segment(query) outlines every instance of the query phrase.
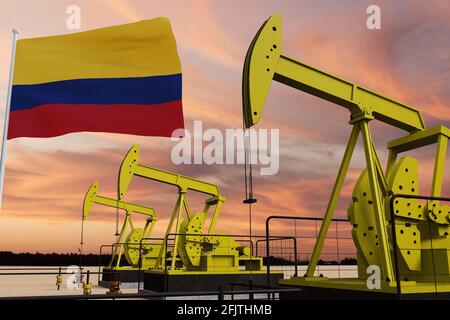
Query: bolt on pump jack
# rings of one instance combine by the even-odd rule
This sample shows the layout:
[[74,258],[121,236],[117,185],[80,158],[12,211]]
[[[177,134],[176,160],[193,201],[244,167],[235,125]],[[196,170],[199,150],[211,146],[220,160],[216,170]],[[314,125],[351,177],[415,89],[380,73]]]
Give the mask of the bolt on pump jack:
[[[280,15],[273,15],[261,27],[248,49],[243,70],[243,113],[245,125],[248,129],[260,121],[264,105],[273,80],[333,103],[349,111],[352,130],[328,204],[308,267],[304,277],[296,277],[279,281],[283,285],[301,286],[306,294],[309,288],[322,289],[329,294],[333,288],[338,292],[351,292],[371,291],[366,286],[368,265],[380,266],[381,273],[381,289],[375,291],[385,294],[399,293],[408,294],[450,293],[450,207],[444,204],[441,195],[447,146],[450,130],[442,125],[427,130],[418,110],[298,61],[282,54],[282,28]],[[357,140],[361,134],[363,143],[366,166],[355,185],[348,211],[348,216],[353,226],[352,237],[357,250],[358,279],[332,279],[315,276],[316,268]],[[431,197],[419,197],[418,160],[412,157],[397,158],[399,153],[415,150],[436,143],[436,148]],[[406,135],[388,143],[389,154],[386,171],[382,168],[373,142],[369,122],[377,120],[405,131]]]

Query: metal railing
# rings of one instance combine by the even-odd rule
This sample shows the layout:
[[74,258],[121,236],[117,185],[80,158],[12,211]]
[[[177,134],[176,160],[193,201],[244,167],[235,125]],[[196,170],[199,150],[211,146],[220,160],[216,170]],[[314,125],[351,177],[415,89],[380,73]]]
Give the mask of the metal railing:
[[[399,217],[396,214],[395,203],[397,199],[408,199],[423,200],[427,202],[423,210],[428,210],[429,201],[439,201],[450,202],[450,198],[444,197],[425,196],[404,194],[393,194],[390,199],[390,218],[392,243],[394,243],[393,250],[394,269],[396,280],[397,294],[400,300],[403,293],[402,290],[402,277],[407,275],[402,275],[400,270],[399,251],[397,239],[397,226],[405,226],[411,223],[405,222],[397,222]],[[422,274],[422,276],[427,275],[434,278],[434,285],[435,289],[434,294],[437,295],[439,291],[438,288],[438,283],[437,276],[448,276],[448,273],[442,274],[437,273],[436,269],[434,252],[435,248],[433,246],[433,238],[431,235],[431,227],[436,224],[432,221],[428,221],[412,220],[419,225],[426,227],[421,230],[427,230],[429,233],[428,237],[430,241],[430,245],[432,266],[432,274]],[[414,248],[408,248],[404,250],[422,250],[422,248],[418,249]],[[445,249],[449,251],[450,249]]]
[[241,290],[221,290],[213,291],[191,292],[165,292],[161,293],[151,292],[147,292],[116,294],[103,294],[81,295],[56,295],[34,296],[1,297],[0,296],[0,301],[3,300],[86,300],[109,299],[115,300],[118,299],[154,299],[159,298],[163,299],[167,298],[186,297],[207,297],[205,296],[213,297],[217,297],[218,300],[225,300],[226,296],[234,297],[237,295],[246,295],[251,300],[252,296],[259,294],[260,295],[267,295],[285,293],[296,293],[300,291],[299,289],[285,288],[277,288],[273,289],[263,289]]
[[[266,246],[266,257],[267,261],[266,263],[267,281],[267,285],[270,286],[271,284],[270,274],[271,270],[270,255],[270,247],[269,243],[271,238],[270,233],[270,222],[273,220],[285,220],[308,221],[322,221],[323,218],[310,217],[296,216],[272,215],[266,219],[266,232],[265,236]],[[295,271],[298,276],[297,261],[297,236],[295,236],[295,261],[296,261],[295,266],[296,266]],[[330,220],[337,223],[342,222],[349,222],[349,219],[334,218]],[[335,239],[338,239],[337,235]]]
[[[266,235],[257,235],[227,234],[192,234],[196,236],[223,237],[230,237],[242,245],[245,244],[250,248],[250,256],[253,257],[256,250],[256,256],[258,256],[262,245],[266,244],[266,256],[262,263],[266,265],[268,280],[267,286],[262,286],[258,283],[242,283],[230,282],[232,289],[228,292],[232,292],[236,295],[240,293],[233,289],[240,286],[250,288],[252,292],[256,293],[254,289],[258,289],[276,290],[277,288],[270,285],[271,259],[271,249],[278,250],[279,257],[286,257],[287,252],[289,257],[286,261],[287,265],[293,265],[294,269],[294,275],[298,275],[298,239],[303,237],[297,237],[279,235],[275,236],[270,236],[270,221],[276,219],[286,220],[287,219],[317,221],[321,221],[321,218],[302,217],[270,216],[266,222]],[[161,241],[165,243],[163,258],[163,270],[167,271],[170,266],[170,261],[164,260],[168,257],[168,253],[175,244],[171,244],[175,237],[187,234],[179,234],[171,233],[162,238],[143,238],[140,242],[134,244],[139,245],[138,281],[137,296],[141,288],[143,268],[142,257],[146,241]],[[99,259],[98,272],[91,272],[92,275],[98,274],[99,276],[106,272],[113,272],[117,274],[120,270],[109,271],[101,270],[105,256],[103,252],[105,248],[110,248],[110,258],[116,246],[122,246],[130,243],[115,243],[110,245],[101,245],[99,251]],[[283,245],[286,241],[293,244],[290,248],[283,247]],[[341,222],[343,221],[348,222],[348,220],[342,219],[333,219],[333,221]],[[186,293],[179,293],[173,296],[182,296]],[[271,293],[268,297],[275,298],[274,294]],[[45,274],[56,274],[58,273],[45,272]],[[167,290],[167,278],[164,284]],[[81,276],[88,273],[82,271]],[[108,298],[114,298],[109,293]],[[282,243],[279,245],[274,245],[278,242]],[[126,296],[120,295],[121,298]]]
[[266,244],[266,268],[268,268],[268,277],[270,277],[270,260],[271,258],[269,254],[270,254],[270,248],[268,252],[267,250],[270,246],[270,242],[277,241],[292,240],[293,242],[293,247],[294,253],[293,251],[294,259],[294,276],[298,276],[298,262],[297,255],[298,257],[297,244],[297,239],[296,237],[282,236],[271,237],[267,238],[267,233],[265,239],[260,239],[256,241],[256,256],[259,256],[259,243],[263,242],[264,243]]

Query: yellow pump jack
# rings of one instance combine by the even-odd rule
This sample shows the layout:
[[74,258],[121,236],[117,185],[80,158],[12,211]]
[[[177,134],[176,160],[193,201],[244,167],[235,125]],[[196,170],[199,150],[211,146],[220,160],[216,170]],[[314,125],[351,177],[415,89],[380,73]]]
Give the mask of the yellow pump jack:
[[[230,236],[217,233],[215,229],[220,211],[226,199],[221,194],[217,185],[175,173],[152,167],[139,164],[140,150],[139,145],[134,145],[126,155],[120,167],[118,183],[118,200],[107,199],[96,195],[97,184],[94,184],[88,192],[85,199],[85,211],[89,211],[92,202],[118,207],[141,213],[146,212],[155,217],[153,210],[139,206],[128,204],[124,199],[130,184],[134,176],[170,185],[176,187],[178,191],[178,197],[163,238],[161,242],[150,244],[152,250],[148,254],[152,258],[142,261],[149,261],[142,267],[144,271],[144,289],[156,291],[190,291],[217,290],[219,285],[223,285],[224,289],[228,287],[230,282],[246,281],[248,277],[253,280],[255,284],[263,284],[266,280],[266,274],[262,266],[262,258],[252,256],[250,247],[240,245]],[[134,257],[136,247],[135,242],[142,241],[142,249],[147,249],[146,230],[151,231],[153,224],[143,230],[132,232],[125,242],[126,253],[131,250]],[[203,211],[191,212],[186,195],[189,191],[202,194],[208,197],[205,201]],[[282,277],[282,272],[272,274],[276,281]],[[139,260],[139,246],[137,246],[137,261]],[[129,220],[125,219],[124,226]],[[126,243],[131,239],[133,243]],[[129,260],[134,263],[136,259]],[[135,237],[130,236],[135,233]]]
[[[427,130],[419,111],[411,107],[291,58],[282,54],[282,33],[281,16],[273,15],[263,24],[248,49],[243,70],[243,112],[245,125],[248,129],[260,120],[264,104],[273,80],[341,106],[350,111],[350,123],[353,127],[305,276],[282,280],[280,284],[303,287],[305,294],[322,289],[324,297],[331,292],[343,293],[356,292],[360,295],[376,292],[390,296],[394,293],[414,295],[442,293],[450,293],[450,207],[442,204],[441,192],[446,156],[446,151],[450,130],[442,125]],[[353,226],[352,235],[357,251],[358,279],[332,279],[314,276],[327,233],[359,134],[362,136],[366,166],[355,186],[348,212],[348,216]],[[398,154],[419,148],[436,143],[436,153],[431,194],[429,198],[419,196],[418,160],[409,156],[397,159]],[[406,131],[407,135],[388,143],[389,154],[386,171],[382,169],[372,138],[369,123],[373,119]],[[367,271],[368,266],[378,266],[381,271],[380,286],[374,289],[366,285],[369,275]]]
[[[83,220],[87,219],[90,213],[93,204],[97,204],[113,208],[119,209],[125,213],[125,217],[122,224],[120,231],[113,246],[112,254],[110,262],[108,266],[104,268],[103,273],[104,277],[102,278],[104,281],[113,280],[113,273],[117,272],[121,273],[120,280],[135,282],[137,278],[137,272],[141,269],[146,269],[155,264],[162,243],[159,241],[145,242],[141,247],[141,240],[144,238],[149,238],[157,219],[154,209],[144,206],[118,200],[103,196],[97,194],[99,185],[96,180],[91,186],[85,194],[83,206]],[[148,217],[143,228],[135,227],[132,217],[137,213]],[[127,265],[121,265],[123,255],[125,255]],[[123,275],[130,274],[127,276]]]

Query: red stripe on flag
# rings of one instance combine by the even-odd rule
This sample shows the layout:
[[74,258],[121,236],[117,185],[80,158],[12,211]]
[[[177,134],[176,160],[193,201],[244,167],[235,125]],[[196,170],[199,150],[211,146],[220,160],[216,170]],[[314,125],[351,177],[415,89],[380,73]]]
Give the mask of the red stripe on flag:
[[107,132],[140,135],[145,136],[155,136],[170,137],[175,129],[184,128],[184,121],[181,100],[166,103],[150,105],[122,104],[118,105],[70,104],[54,104],[42,105],[32,109],[10,112],[8,139],[23,137],[37,137],[42,138],[60,136],[68,133],[85,131],[92,132]]

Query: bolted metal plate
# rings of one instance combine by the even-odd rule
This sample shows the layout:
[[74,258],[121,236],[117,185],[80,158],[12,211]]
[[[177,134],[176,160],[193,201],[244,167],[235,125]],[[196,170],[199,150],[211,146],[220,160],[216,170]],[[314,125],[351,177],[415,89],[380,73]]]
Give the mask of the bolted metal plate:
[[272,15],[263,25],[258,32],[252,42],[247,52],[244,64],[242,90],[243,97],[244,119],[247,128],[251,127],[260,120],[265,101],[267,97],[281,54],[282,36],[282,20],[280,15]]
[[97,195],[98,187],[99,184],[98,181],[95,181],[91,186],[85,196],[83,206],[83,220],[87,219],[88,216],[93,203],[96,196]]
[[139,263],[139,251],[140,245],[139,245],[142,238],[142,234],[143,230],[140,228],[134,228],[128,235],[126,239],[126,242],[124,246],[125,250],[125,254],[127,261],[130,265],[138,265]]
[[122,200],[127,190],[132,178],[138,164],[140,153],[140,149],[139,145],[133,145],[131,149],[129,150],[122,163],[120,168],[119,175],[119,180],[118,191],[119,199]]
[[[418,225],[419,221],[426,221],[427,219],[425,214],[426,206],[425,204],[416,199],[396,198],[394,201],[394,214],[398,217],[395,221],[396,225],[395,227],[396,231],[397,246],[400,250],[401,255],[410,270],[421,271],[421,234]],[[419,195],[418,168],[418,163],[417,159],[410,157],[403,157],[396,163],[387,179],[388,187],[394,194]],[[385,201],[387,206],[389,201]]]
[[352,202],[347,211],[349,220],[350,220],[353,226],[352,233],[352,237],[357,248],[360,256],[364,261],[365,267],[372,265],[380,265],[379,246],[379,236],[376,229],[374,209],[372,199],[368,173],[365,169],[361,174],[354,188],[352,196]]

